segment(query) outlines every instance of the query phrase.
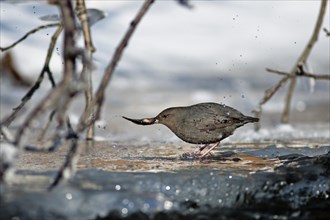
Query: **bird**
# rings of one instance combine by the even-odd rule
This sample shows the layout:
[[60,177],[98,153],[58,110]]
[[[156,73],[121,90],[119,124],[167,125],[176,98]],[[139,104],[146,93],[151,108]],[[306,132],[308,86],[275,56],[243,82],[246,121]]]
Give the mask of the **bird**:
[[[156,117],[150,118],[134,119],[122,116],[125,119],[139,125],[145,125],[162,124],[169,128],[177,137],[186,142],[193,144],[202,144],[198,151],[194,152],[195,156],[202,158],[209,154],[212,150],[218,146],[222,140],[233,134],[236,129],[248,123],[254,123],[259,121],[259,118],[246,116],[239,111],[227,105],[210,102],[206,102],[187,106],[167,108],[159,113]],[[202,153],[203,150],[212,143],[212,145],[206,152]]]

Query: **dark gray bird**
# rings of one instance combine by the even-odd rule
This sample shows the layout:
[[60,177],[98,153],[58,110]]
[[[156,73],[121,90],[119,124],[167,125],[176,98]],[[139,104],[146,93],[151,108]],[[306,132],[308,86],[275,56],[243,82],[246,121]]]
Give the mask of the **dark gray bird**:
[[[240,127],[247,123],[254,122],[259,122],[258,118],[246,116],[237,110],[226,105],[214,103],[202,103],[184,107],[174,107],[166,109],[153,118],[133,119],[122,116],[124,118],[136,124],[143,125],[151,125],[157,123],[165,125],[177,136],[184,141],[194,144],[204,144],[195,155],[203,157],[206,155],[219,145],[220,141],[233,134],[236,128]],[[204,153],[200,153],[210,144],[215,144]]]

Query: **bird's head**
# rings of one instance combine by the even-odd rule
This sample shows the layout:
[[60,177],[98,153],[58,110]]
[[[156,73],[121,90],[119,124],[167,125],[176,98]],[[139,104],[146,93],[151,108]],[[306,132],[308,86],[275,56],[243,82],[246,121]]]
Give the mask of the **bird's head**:
[[178,111],[173,108],[170,108],[166,109],[160,113],[155,117],[156,121],[155,123],[158,123],[163,124],[167,126],[169,125],[169,126],[173,125],[177,123],[177,117]]

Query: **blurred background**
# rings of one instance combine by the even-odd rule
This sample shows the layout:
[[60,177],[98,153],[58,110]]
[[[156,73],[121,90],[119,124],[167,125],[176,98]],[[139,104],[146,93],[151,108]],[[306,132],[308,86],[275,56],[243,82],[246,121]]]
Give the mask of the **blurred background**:
[[[120,141],[124,140],[180,142],[166,127],[160,125],[141,128],[122,119],[122,115],[134,118],[154,116],[167,107],[189,105],[201,102],[217,102],[232,106],[247,115],[252,115],[251,111],[256,108],[265,91],[277,83],[282,77],[266,72],[266,67],[290,72],[312,34],[320,8],[320,1],[189,1],[193,8],[183,7],[175,1],[155,1],[155,2],[142,20],[124,52],[107,90],[106,103],[103,109],[102,118],[96,125],[96,134],[98,139]],[[254,132],[252,124],[244,127],[228,140],[246,140],[256,137],[271,137],[291,134],[295,137],[330,137],[330,101],[330,81],[312,81],[307,78],[300,78],[293,96],[291,120],[292,127],[278,128],[281,113],[283,109],[287,86],[281,89],[264,107],[262,122],[263,129],[258,133]],[[143,2],[134,0],[128,1],[87,1],[87,7],[102,10],[107,16],[92,27],[93,42],[96,49],[93,62],[94,66],[93,77],[95,90],[98,85],[105,68],[110,61],[115,49]],[[55,22],[40,20],[44,16],[58,14],[58,8],[49,5],[44,1],[25,1],[1,1],[1,11],[0,46],[5,47],[17,40],[30,30],[41,25]],[[17,71],[30,82],[34,82],[42,69],[50,39],[56,28],[48,28],[32,35],[10,50]],[[2,67],[1,72],[1,119],[8,115],[13,107],[17,106],[29,87],[17,86]],[[317,74],[329,74],[329,59],[330,39],[322,29],[318,40],[308,60],[308,71]],[[62,36],[58,41],[50,66],[56,80],[60,81],[62,74]],[[46,76],[41,88],[26,106],[22,113],[27,113],[51,88]],[[70,118],[74,124],[84,108],[84,99],[82,95],[73,103]],[[329,28],[329,10],[327,10],[322,28]],[[23,114],[12,126],[16,127],[24,118]],[[79,36],[79,44],[83,45],[82,36]],[[1,51],[1,59],[6,54]]]

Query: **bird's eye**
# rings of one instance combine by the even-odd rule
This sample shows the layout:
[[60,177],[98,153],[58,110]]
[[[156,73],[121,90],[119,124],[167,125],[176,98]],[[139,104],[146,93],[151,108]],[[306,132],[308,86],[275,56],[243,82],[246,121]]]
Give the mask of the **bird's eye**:
[[161,117],[166,118],[167,118],[168,115],[164,115]]

